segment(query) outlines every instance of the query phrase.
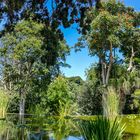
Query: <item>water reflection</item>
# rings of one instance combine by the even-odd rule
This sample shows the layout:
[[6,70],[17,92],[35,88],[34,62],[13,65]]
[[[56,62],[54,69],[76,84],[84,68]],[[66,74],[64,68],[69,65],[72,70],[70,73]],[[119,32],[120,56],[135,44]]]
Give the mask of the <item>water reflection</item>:
[[[67,119],[63,117],[53,117],[29,116],[22,119],[16,116],[8,117],[4,120],[0,120],[0,140],[58,140],[67,139],[72,140],[72,137],[68,137],[71,135],[78,135],[78,131],[77,130],[74,122],[73,119]],[[75,138],[76,140],[76,137]]]
[[[24,120],[21,121],[18,116],[14,115],[10,115],[4,120],[0,120],[0,140],[82,140],[82,138],[80,135],[76,126],[76,120],[71,118],[57,117],[52,117],[38,116],[40,117],[34,116],[26,116],[25,115]],[[127,117],[123,119],[126,123],[126,126],[128,126],[126,132],[127,132],[124,137],[124,140],[140,140],[140,132],[139,118],[133,120],[133,124],[135,124],[135,130],[133,125],[130,125],[130,121],[132,124],[132,120],[129,120],[131,119]],[[139,121],[137,122],[135,123],[135,121]],[[129,132],[130,130],[131,132],[131,133]]]

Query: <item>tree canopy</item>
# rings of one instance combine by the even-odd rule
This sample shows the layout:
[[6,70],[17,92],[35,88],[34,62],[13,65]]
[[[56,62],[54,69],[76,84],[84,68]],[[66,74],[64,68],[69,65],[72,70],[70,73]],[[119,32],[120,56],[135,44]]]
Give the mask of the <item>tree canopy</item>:
[[[102,6],[99,10],[95,8],[93,8],[89,11],[86,14],[85,23],[85,25],[87,21],[89,27],[83,35],[77,44],[78,47],[83,47],[88,46],[90,55],[94,56],[94,55],[98,56],[100,65],[101,77],[103,85],[108,85],[110,74],[112,67],[112,66],[116,60],[115,51],[119,51],[118,50],[126,52],[127,50],[134,47],[136,48],[136,46],[133,42],[131,38],[132,36],[128,39],[126,38],[128,38],[127,34],[131,34],[127,32],[133,32],[134,35],[135,33],[135,42],[138,46],[139,34],[139,29],[136,27],[140,24],[137,21],[139,14],[132,9],[124,6],[122,3],[111,0],[111,1],[102,3]],[[126,47],[128,46],[128,43],[130,47]],[[130,41],[131,39],[131,44],[130,45]]]
[[6,35],[1,38],[1,46],[0,51],[1,59],[1,68],[2,74],[1,76],[3,84],[4,85],[6,89],[15,91],[19,93],[24,96],[21,98],[25,99],[27,94],[29,93],[36,94],[34,93],[40,94],[42,91],[47,90],[48,85],[53,78],[60,73],[60,66],[65,65],[65,58],[68,53],[69,53],[69,49],[64,40],[62,40],[58,37],[56,32],[52,31],[51,27],[45,28],[44,24],[36,22],[31,19],[29,21],[25,20],[21,21],[15,26],[14,30],[10,33],[4,34]]

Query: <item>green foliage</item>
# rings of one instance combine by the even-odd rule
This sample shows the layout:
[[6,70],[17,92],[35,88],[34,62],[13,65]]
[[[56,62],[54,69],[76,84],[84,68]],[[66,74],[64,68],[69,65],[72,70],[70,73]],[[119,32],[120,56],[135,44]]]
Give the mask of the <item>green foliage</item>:
[[48,89],[46,93],[44,93],[44,97],[42,99],[42,103],[41,101],[42,106],[44,106],[48,111],[49,109],[49,112],[54,114],[57,115],[58,115],[59,110],[60,106],[61,103],[66,104],[67,102],[71,102],[72,104],[72,93],[69,86],[68,81],[64,78],[60,76],[58,76],[58,77],[54,79],[48,87]]
[[124,114],[139,114],[140,112],[140,98],[139,94],[138,89],[134,91],[135,92],[127,95],[126,96],[126,100],[125,105],[123,111]]
[[[82,91],[82,89],[85,83],[85,81],[84,81],[79,77],[70,77],[65,79],[69,80],[68,81],[68,84],[71,92],[72,100],[73,102],[78,103],[78,98],[82,95],[80,94]],[[80,106],[79,107],[80,109]]]
[[[64,40],[60,39],[58,33],[50,28],[49,25],[46,29],[44,24],[36,22],[31,19],[29,20],[24,20],[19,22],[14,28],[13,32],[5,34],[1,39],[2,43],[0,50],[0,54],[1,58],[0,62],[2,66],[2,79],[4,83],[4,86],[9,90],[15,91],[19,93],[25,97],[22,98],[26,99],[27,106],[29,109],[29,106],[39,103],[41,101],[41,97],[40,95],[41,93],[46,91],[51,80],[53,78],[60,72],[60,64],[61,66],[65,65],[65,58],[68,53],[69,53],[69,49]],[[34,97],[35,102],[31,102],[30,99]],[[16,112],[18,111],[15,108]]]
[[140,89],[136,89],[134,93],[134,95],[139,96],[140,96]]
[[[90,1],[61,1],[53,1],[52,6],[53,10],[48,8],[47,1],[43,7],[44,1],[28,1],[24,0],[23,2],[18,2],[10,1],[1,6],[5,9],[3,9],[7,14],[8,25],[10,30],[5,32],[1,38],[0,59],[1,70],[2,72],[1,80],[6,89],[20,94],[14,96],[8,107],[8,111],[17,113],[19,109],[18,105],[22,94],[24,99],[26,99],[26,112],[29,113],[31,109],[35,112],[41,110],[41,113],[48,113],[58,115],[62,105],[67,103],[71,105],[74,102],[78,103],[81,113],[90,115],[97,114],[102,114],[103,110],[102,103],[102,98],[104,90],[102,83],[104,86],[114,86],[117,93],[120,93],[121,107],[123,109],[125,108],[128,112],[131,110],[139,110],[139,100],[134,93],[136,89],[140,88],[138,72],[139,70],[139,59],[140,31],[138,27],[140,23],[139,18],[140,14],[132,9],[134,8],[127,7],[122,3],[114,0],[110,0],[106,2],[97,1],[96,7],[93,7],[94,4]],[[80,30],[83,36],[80,39],[77,45],[79,47],[84,47],[88,46],[90,55],[99,57],[99,63],[96,65],[89,68],[86,73],[87,77],[86,81],[84,81],[79,77],[74,77],[66,78],[59,77],[55,79],[60,73],[60,66],[67,66],[66,62],[66,57],[69,53],[69,48],[63,38],[63,34],[59,28],[62,25],[67,28],[76,21],[79,23]],[[111,110],[113,115],[112,109],[113,110],[118,113],[116,105],[118,104],[115,94],[110,94],[110,100],[106,94],[105,100],[109,100],[106,103],[106,110]],[[127,71],[132,48],[134,49],[134,56],[132,63],[134,68],[131,73]],[[125,57],[125,64],[119,61],[120,60],[119,55],[117,56],[119,49]],[[113,104],[111,109],[107,104]],[[9,14],[9,5],[11,10]],[[37,104],[37,108],[33,107]],[[29,5],[26,8],[25,5]],[[18,17],[18,15],[20,18],[20,22]]]
[[12,94],[11,101],[10,99],[9,104],[7,109],[7,113],[19,113],[19,106],[20,100],[20,96],[16,93],[17,94]]
[[4,90],[0,89],[0,118],[4,118],[6,115],[7,109],[9,104],[10,96],[9,94],[8,96],[8,92]]
[[87,31],[87,36],[86,36],[90,52],[93,55],[102,55],[99,53],[102,53],[104,49],[105,51],[109,50],[109,44],[112,43],[113,47],[119,47],[121,42],[121,34],[123,30],[124,32],[126,28],[132,27],[132,18],[127,11],[127,7],[126,7],[121,3],[113,1],[110,0],[109,2],[103,3],[102,4],[103,7],[98,11],[96,8],[92,8],[88,13],[87,11],[87,15],[85,19],[90,19],[91,21],[90,28],[88,32]]
[[70,99],[70,91],[66,80],[62,77],[59,77],[57,78],[49,85],[47,95],[49,100],[52,101],[55,99],[57,99],[63,102],[66,102],[69,97]]
[[82,114],[91,115],[97,115],[102,114],[102,95],[103,87],[101,86],[99,77],[98,72],[98,67],[97,65],[93,65],[86,71],[87,79],[88,80],[86,80],[84,85],[82,86],[79,94],[78,95],[78,102],[80,111]]
[[126,95],[126,101],[123,111],[124,114],[139,114],[140,110],[140,100],[136,98],[134,98],[134,97],[130,95]]
[[76,103],[71,104],[71,102],[66,102],[65,104],[61,102],[60,103],[60,110],[58,111],[59,113],[58,112],[59,116],[59,118],[60,120],[62,116],[62,118],[69,117],[79,114],[78,113],[78,108]]
[[[23,95],[24,93],[24,99],[26,95],[31,90],[31,86],[33,89],[34,81],[38,79],[39,78],[34,76],[41,73],[40,72],[39,70],[42,66],[38,63],[41,63],[41,58],[43,54],[42,46],[43,44],[43,37],[41,34],[42,29],[43,31],[44,26],[40,23],[34,22],[31,20],[28,21],[22,21],[18,23],[15,27],[13,32],[5,34],[6,35],[1,38],[2,44],[2,45],[0,49],[1,60],[2,70],[2,80],[4,81],[4,85],[8,90],[13,91],[19,92],[19,94]],[[45,70],[45,65],[44,68]]]
[[[139,88],[139,82],[136,82],[135,78],[139,76],[137,73],[139,66],[138,55],[139,57],[139,41],[140,35],[139,28],[137,28],[139,24],[138,22],[136,23],[139,12],[135,12],[133,8],[127,7],[122,3],[114,0],[110,0],[106,2],[102,2],[99,9],[95,8],[91,8],[87,13],[86,11],[86,16],[84,20],[85,24],[89,26],[87,30],[79,40],[76,46],[82,48],[88,46],[89,52],[92,56],[98,56],[99,60],[97,68],[98,70],[91,72],[88,77],[92,81],[94,86],[90,89],[94,89],[94,96],[96,91],[94,87],[98,87],[98,88],[102,89],[102,84],[105,87],[110,86],[114,86],[116,91],[120,96],[120,102],[116,103],[120,106],[120,110],[123,110],[125,103],[129,102],[130,99],[125,100],[126,94],[133,94],[135,88]],[[90,110],[92,110],[93,105],[91,105],[93,97],[90,93],[90,90],[86,90],[85,96],[89,94],[89,96],[87,99],[84,95],[84,100],[91,106]],[[128,59],[124,59],[126,64],[122,63],[123,59],[120,60],[119,51]],[[132,101],[134,106],[138,106],[138,102]],[[132,72],[128,71],[127,67],[131,66]],[[96,94],[95,98],[98,100],[97,96],[98,97],[103,94]],[[89,81],[87,85],[92,85]],[[97,93],[102,93],[101,91]],[[133,96],[130,97],[133,98]]]
[[[13,24],[15,24],[24,19],[28,20],[31,16],[32,17],[34,21],[40,21],[41,23],[45,23],[45,27],[51,26],[51,28],[59,33],[59,37],[62,38],[63,38],[63,34],[59,28],[61,26],[65,27],[65,28],[69,27],[74,23],[80,23],[78,24],[82,27],[85,26],[85,30],[83,28],[82,32],[85,32],[87,25],[86,27],[83,22],[85,15],[85,13],[89,8],[94,6],[96,2],[99,3],[98,0],[92,1],[85,1],[73,0],[69,1],[61,0],[48,0],[50,1],[42,0],[29,1],[27,0],[22,0],[12,1],[14,0],[5,1],[1,0],[0,2],[1,8],[0,19],[1,19],[0,23],[5,25],[2,27],[4,27],[0,35],[2,35],[6,33],[7,32],[11,32],[13,29]],[[5,18],[7,19],[4,23],[3,20]]]
[[120,86],[118,92],[120,92],[121,105],[120,107],[122,108],[122,112],[125,114],[135,114],[139,113],[140,107],[139,103],[140,103],[139,99],[139,95],[137,94],[137,90],[138,92],[140,87],[139,83],[140,79],[139,77],[140,77],[138,70],[135,70],[130,73],[126,72],[126,74],[123,74],[122,78],[118,79],[119,82],[120,80]]
[[102,114],[102,95],[101,88],[103,88],[99,86],[97,87],[91,88],[93,87],[89,84],[85,84],[83,88],[82,87],[81,92],[78,96],[78,100],[79,108],[81,113],[87,115],[97,115]]
[[122,35],[122,39],[123,47],[122,45],[121,50],[123,54],[126,58],[126,59],[127,64],[129,59],[132,55],[132,47],[134,52],[133,60],[133,64],[136,68],[140,67],[137,65],[139,65],[139,61],[140,49],[139,50],[140,42],[140,29],[134,26],[135,27],[133,27],[130,29],[126,29],[126,33]]
[[[9,34],[9,33],[2,37],[2,46],[0,52],[1,50],[1,56],[2,58],[7,60],[1,62],[4,67],[7,71],[3,72],[7,72],[11,71],[10,76],[15,78],[20,76],[20,79],[22,79],[23,74],[26,79],[31,85],[31,78],[34,81],[38,80],[36,81],[40,82],[39,78],[44,76],[45,77],[49,77],[50,70],[52,70],[52,66],[56,71],[55,66],[57,62],[57,67],[59,70],[59,63],[63,63],[63,60],[65,60],[65,56],[69,51],[68,46],[66,46],[64,41],[60,41],[56,32],[54,31],[49,27],[47,29],[43,29],[45,28],[44,24],[35,22],[32,20],[28,20],[30,21],[22,21],[18,23],[15,27],[13,32]],[[4,73],[5,75],[8,73]]]
[[85,140],[122,140],[124,130],[124,126],[122,126],[120,120],[116,118],[115,120],[111,120],[105,117],[99,117],[94,121],[84,121],[79,123],[79,125],[80,131],[83,136]]
[[[115,52],[119,50],[126,52],[129,56],[132,47],[137,48],[135,44],[139,44],[139,30],[135,25],[136,18],[138,15],[137,11],[136,13],[132,8],[129,8],[117,1],[111,0],[110,0],[106,2],[102,2],[101,5],[100,9],[95,8],[91,8],[86,14],[85,20],[84,20],[86,25],[87,23],[89,27],[86,33],[84,34],[83,35],[79,41],[76,46],[80,48],[88,46],[89,52],[91,56],[97,56],[99,59],[99,63],[100,67],[99,72],[100,70],[100,78],[102,81],[102,83],[105,87],[109,84],[113,65],[116,64]],[[130,38],[128,37],[132,34]],[[129,39],[132,37],[134,39]],[[90,21],[90,23],[88,22],[86,21]],[[128,47],[126,46],[131,45]]]
[[11,82],[12,84],[12,89],[19,89],[19,87],[21,87],[25,86],[25,83],[29,85],[31,84],[31,80],[33,77],[32,75],[37,73],[39,68],[36,66],[39,64],[37,64],[40,60],[40,58],[43,54],[43,50],[41,49],[43,42],[43,37],[41,36],[41,32],[43,29],[43,25],[41,24],[36,23],[31,20],[29,21],[21,21],[23,22],[17,24],[15,27],[14,31],[10,34],[8,33],[1,39],[2,41],[2,46],[0,51],[1,53],[1,57],[6,60],[5,61],[1,61],[1,63],[3,66],[3,78],[6,78],[5,83]]

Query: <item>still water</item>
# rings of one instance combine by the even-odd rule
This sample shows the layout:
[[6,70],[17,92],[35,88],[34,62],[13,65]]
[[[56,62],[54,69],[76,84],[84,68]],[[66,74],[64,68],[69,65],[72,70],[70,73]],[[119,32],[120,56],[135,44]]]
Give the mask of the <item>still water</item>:
[[[66,118],[52,117],[42,116],[44,117],[36,116],[25,116],[25,118],[19,118],[19,116],[15,115],[9,115],[4,119],[0,120],[0,140],[83,140],[77,127],[77,123],[79,119],[75,118]],[[122,116],[122,123],[126,125],[124,140],[140,140],[140,116],[132,115]],[[86,117],[83,118],[86,119]],[[88,120],[90,119],[88,118],[87,118]]]

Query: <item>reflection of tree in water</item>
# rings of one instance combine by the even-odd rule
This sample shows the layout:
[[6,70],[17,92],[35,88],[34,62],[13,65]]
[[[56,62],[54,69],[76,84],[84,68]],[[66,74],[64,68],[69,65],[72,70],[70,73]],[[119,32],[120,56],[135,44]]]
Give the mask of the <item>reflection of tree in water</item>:
[[19,140],[49,140],[49,137],[47,131],[42,130],[39,125],[35,129],[31,126],[32,127],[28,127],[25,125],[20,125],[22,126],[18,129],[18,133],[21,135],[18,135]]
[[[33,133],[28,134],[27,139],[30,140],[43,140],[44,139],[45,140],[49,140],[49,139],[48,135],[47,138],[45,135],[47,134],[43,131],[39,131],[41,132]],[[44,138],[45,136],[45,139]]]
[[8,121],[6,120],[0,121],[0,140],[59,140],[66,139],[69,135],[74,134],[75,134],[75,127],[72,119],[67,118],[65,115],[63,116],[64,115],[57,117],[42,117],[34,118],[36,117],[26,118],[25,117],[24,122],[17,122],[18,119],[19,118],[9,119],[13,121]]
[[40,115],[33,117],[29,118],[25,121],[29,122],[26,124],[28,127],[27,138],[25,139],[30,140],[51,140],[49,139],[49,135],[48,131],[47,131],[45,126],[44,125],[49,121],[45,118],[43,117],[45,116],[41,116]]

